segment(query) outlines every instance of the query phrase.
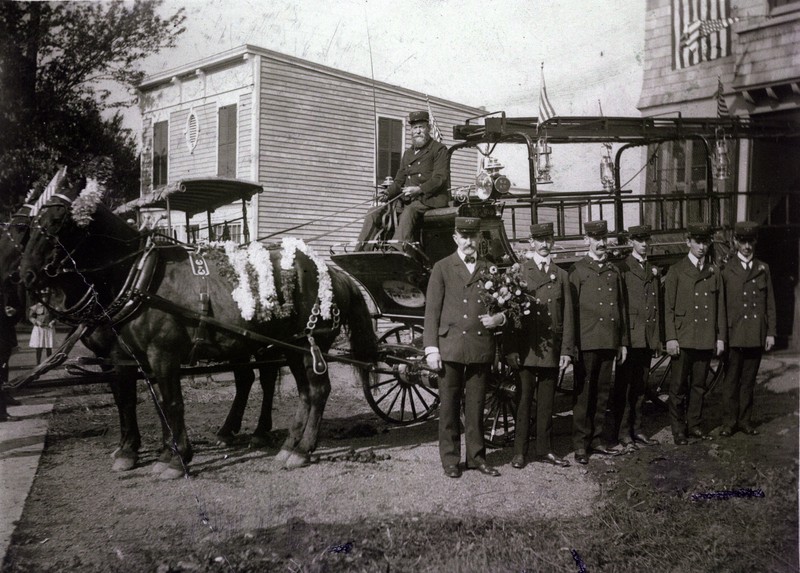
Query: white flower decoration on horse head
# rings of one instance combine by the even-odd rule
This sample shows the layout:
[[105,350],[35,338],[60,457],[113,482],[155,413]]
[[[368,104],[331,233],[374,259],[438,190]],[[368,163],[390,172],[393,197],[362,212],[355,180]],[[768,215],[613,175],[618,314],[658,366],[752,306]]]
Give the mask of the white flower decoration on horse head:
[[101,202],[105,189],[96,179],[88,178],[86,186],[72,203],[71,212],[73,219],[79,227],[86,227],[90,223],[99,203]]

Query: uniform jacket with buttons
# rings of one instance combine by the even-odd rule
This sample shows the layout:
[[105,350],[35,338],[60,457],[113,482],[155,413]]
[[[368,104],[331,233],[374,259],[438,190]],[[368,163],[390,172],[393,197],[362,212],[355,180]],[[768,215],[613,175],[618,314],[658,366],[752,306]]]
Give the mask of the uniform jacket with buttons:
[[746,271],[739,258],[735,256],[726,265],[722,272],[726,295],[728,342],[731,347],[763,347],[767,336],[776,336],[776,308],[770,270],[767,264],[753,257],[750,271]]
[[611,349],[629,345],[629,337],[623,292],[622,276],[616,265],[606,262],[601,266],[593,259],[587,255],[575,263],[570,270],[569,275],[571,285],[577,336],[576,344],[580,351]]
[[518,352],[523,366],[553,368],[558,367],[561,355],[575,356],[573,306],[568,273],[551,262],[546,273],[542,272],[534,260],[526,260],[521,267],[521,273],[527,285],[526,291],[534,300],[530,315],[521,317],[521,329],[512,329],[513,325],[507,324],[504,328],[503,344],[505,353]]
[[727,341],[727,324],[724,300],[724,287],[721,275],[717,266],[707,261],[702,271],[698,270],[687,256],[670,267],[665,279],[665,340],[677,340],[681,347],[697,349],[714,349],[716,340]]
[[387,188],[387,197],[391,199],[402,193],[404,186],[420,186],[422,193],[414,199],[431,208],[447,207],[448,201],[447,181],[448,177],[447,152],[447,146],[431,139],[417,151],[412,147],[405,150],[401,160],[401,165],[392,184]]
[[660,277],[657,267],[646,261],[644,267],[634,256],[630,255],[617,265],[622,273],[630,336],[630,344],[631,348],[655,349],[661,340],[660,331],[659,304],[660,292]]
[[487,267],[488,263],[480,259],[476,261],[475,271],[471,274],[456,252],[437,262],[433,267],[427,288],[423,340],[425,347],[437,346],[443,361],[466,364],[475,363],[491,363],[495,356],[494,332],[484,327],[478,317],[488,312],[481,300],[481,290],[479,286],[481,270]]

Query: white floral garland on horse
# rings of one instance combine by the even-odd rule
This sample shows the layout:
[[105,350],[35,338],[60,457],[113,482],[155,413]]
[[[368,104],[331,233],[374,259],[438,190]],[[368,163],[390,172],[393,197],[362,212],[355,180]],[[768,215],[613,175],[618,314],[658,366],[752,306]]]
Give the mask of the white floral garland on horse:
[[[238,244],[232,241],[209,245],[222,247],[236,275],[236,287],[232,292],[232,296],[245,320],[252,320],[257,314],[269,316],[276,311],[279,303],[269,251],[261,242],[251,242],[246,249],[241,249]],[[332,281],[328,267],[324,260],[300,239],[289,237],[282,239],[280,267],[282,271],[293,272],[296,251],[300,251],[313,261],[317,269],[319,286],[318,295],[321,317],[329,320],[332,316],[333,298]],[[254,270],[257,278],[257,301],[251,283],[248,265]],[[257,313],[259,305],[261,312]]]
[[[263,320],[268,320],[273,316],[284,316],[291,307],[291,299],[285,301],[284,305],[280,305],[269,251],[263,244],[256,241],[252,242],[244,250],[234,241],[209,243],[208,247],[222,247],[236,276],[236,287],[232,292],[232,296],[245,320],[250,321],[257,317]],[[286,237],[282,239],[280,268],[285,280],[291,280],[297,250],[303,253],[315,264],[318,274],[318,295],[321,319],[332,319],[333,297],[332,281],[328,267],[324,260],[300,239],[291,237]],[[95,179],[89,178],[85,187],[73,202],[71,208],[72,217],[78,226],[85,227],[90,223],[98,205],[101,201],[105,190]],[[257,287],[257,301],[254,295],[250,273],[248,266],[254,270]]]

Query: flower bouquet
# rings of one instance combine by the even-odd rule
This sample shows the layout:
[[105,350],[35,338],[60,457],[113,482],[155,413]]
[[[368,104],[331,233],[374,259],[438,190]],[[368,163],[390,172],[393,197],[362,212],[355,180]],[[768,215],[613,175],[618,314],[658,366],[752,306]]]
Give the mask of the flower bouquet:
[[490,314],[504,313],[507,320],[511,320],[516,328],[521,328],[521,317],[531,314],[533,299],[526,291],[527,284],[521,272],[519,263],[515,263],[504,271],[493,265],[481,270],[480,288],[481,292],[481,300],[487,308]]

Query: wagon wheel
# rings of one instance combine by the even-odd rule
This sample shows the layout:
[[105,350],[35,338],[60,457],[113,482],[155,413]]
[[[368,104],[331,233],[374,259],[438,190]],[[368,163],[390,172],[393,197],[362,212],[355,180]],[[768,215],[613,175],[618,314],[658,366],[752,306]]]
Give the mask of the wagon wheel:
[[[484,433],[486,446],[495,447],[505,447],[513,444],[516,426],[515,418],[518,401],[517,391],[519,380],[519,374],[507,365],[504,359],[498,358],[493,365],[487,385],[484,412]],[[502,357],[502,349],[498,354]]]
[[379,338],[380,357],[375,368],[370,374],[363,387],[365,396],[372,409],[383,419],[396,424],[405,425],[425,419],[438,407],[439,400],[437,388],[438,378],[436,374],[418,367],[425,364],[421,329],[412,325],[402,325],[390,329]]
[[[655,405],[666,410],[666,400],[661,397],[669,392],[669,383],[672,366],[672,362],[671,357],[667,354],[663,354],[650,369],[646,386],[646,395]],[[726,354],[718,358],[713,358],[710,364],[707,380],[707,392],[711,393],[718,383],[724,378],[727,367],[727,363]]]

